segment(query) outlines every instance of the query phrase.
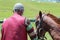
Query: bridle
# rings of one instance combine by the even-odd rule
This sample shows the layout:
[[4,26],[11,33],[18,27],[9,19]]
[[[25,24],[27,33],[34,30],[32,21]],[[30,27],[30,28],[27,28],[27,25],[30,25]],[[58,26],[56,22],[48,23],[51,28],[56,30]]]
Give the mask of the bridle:
[[42,16],[41,10],[39,13],[39,18],[40,20],[38,25],[37,32],[38,39],[42,40],[47,39],[45,36],[46,35],[41,36],[41,32],[45,30],[44,29],[42,25],[43,23],[43,18],[45,15]]

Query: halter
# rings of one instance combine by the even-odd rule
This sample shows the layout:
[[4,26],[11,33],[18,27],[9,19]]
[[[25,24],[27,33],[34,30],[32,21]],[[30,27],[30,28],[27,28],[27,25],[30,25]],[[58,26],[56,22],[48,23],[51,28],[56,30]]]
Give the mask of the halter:
[[37,32],[38,34],[38,39],[44,40],[45,37],[46,40],[48,39],[44,36],[41,36],[41,38],[39,33],[42,33],[40,32],[45,30],[44,29],[42,25],[43,23],[43,17],[47,15],[45,13],[43,16],[41,12],[39,12],[39,17],[40,19]]

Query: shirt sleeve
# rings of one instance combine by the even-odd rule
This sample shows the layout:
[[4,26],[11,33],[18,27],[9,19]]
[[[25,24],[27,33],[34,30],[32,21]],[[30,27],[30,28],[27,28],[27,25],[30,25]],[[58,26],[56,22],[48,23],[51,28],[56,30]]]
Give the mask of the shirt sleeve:
[[29,19],[26,19],[25,22],[26,27],[27,25],[26,29],[28,34],[31,39],[31,40],[35,40],[36,39],[37,40],[36,32],[35,32],[33,27]]

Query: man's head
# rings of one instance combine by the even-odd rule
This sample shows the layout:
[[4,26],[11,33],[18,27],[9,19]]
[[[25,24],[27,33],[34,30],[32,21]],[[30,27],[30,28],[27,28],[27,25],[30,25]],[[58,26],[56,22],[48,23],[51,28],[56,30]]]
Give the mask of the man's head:
[[16,3],[13,8],[13,11],[18,13],[18,14],[22,15],[24,11],[24,7],[23,4],[19,3]]

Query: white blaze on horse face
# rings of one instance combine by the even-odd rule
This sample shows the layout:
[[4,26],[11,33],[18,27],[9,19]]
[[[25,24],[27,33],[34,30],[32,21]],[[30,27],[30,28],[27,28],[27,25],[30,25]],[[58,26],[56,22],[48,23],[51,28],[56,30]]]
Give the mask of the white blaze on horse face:
[[49,26],[53,27],[57,27],[58,25],[53,19],[48,16],[44,16],[43,19],[44,23],[45,21]]

